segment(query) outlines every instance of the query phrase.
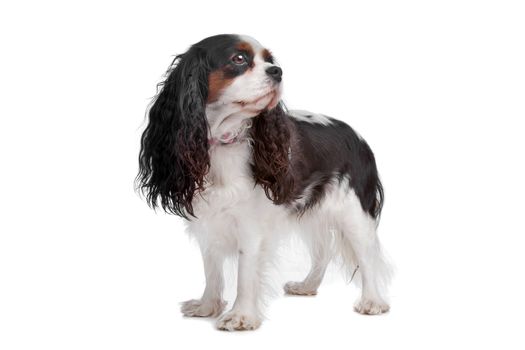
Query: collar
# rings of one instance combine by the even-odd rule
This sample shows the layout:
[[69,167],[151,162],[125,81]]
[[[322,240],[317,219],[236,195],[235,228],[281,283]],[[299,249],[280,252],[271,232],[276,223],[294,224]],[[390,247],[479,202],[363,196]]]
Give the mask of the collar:
[[246,130],[252,127],[252,119],[245,119],[241,124],[239,128],[233,132],[228,131],[224,133],[218,137],[212,137],[208,139],[209,144],[210,146],[219,145],[225,145],[237,143],[242,142],[246,137]]

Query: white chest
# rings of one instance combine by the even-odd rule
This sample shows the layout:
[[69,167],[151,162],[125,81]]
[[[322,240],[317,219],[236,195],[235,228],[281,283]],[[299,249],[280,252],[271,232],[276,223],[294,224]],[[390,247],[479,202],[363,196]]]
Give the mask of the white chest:
[[249,202],[253,202],[256,191],[250,167],[250,160],[251,154],[249,146],[246,141],[234,144],[215,146],[210,151],[210,171],[206,177],[207,185],[206,190],[199,194],[196,198],[194,204],[196,215],[200,218],[204,218],[217,215],[223,215],[229,212],[238,211],[240,208],[250,206]]

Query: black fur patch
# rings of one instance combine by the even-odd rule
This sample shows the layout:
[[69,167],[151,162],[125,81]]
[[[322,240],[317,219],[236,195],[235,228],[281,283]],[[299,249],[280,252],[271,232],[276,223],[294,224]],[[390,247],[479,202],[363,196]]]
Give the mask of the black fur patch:
[[323,198],[326,185],[336,176],[339,181],[348,181],[358,197],[364,211],[368,213],[375,218],[379,216],[382,208],[384,196],[382,185],[379,178],[374,155],[367,143],[349,126],[341,121],[330,118],[331,123],[327,125],[302,121],[291,117],[295,124],[296,139],[291,156],[291,165],[296,179],[295,190],[298,198],[308,188],[307,198],[303,206],[295,208],[302,212],[313,207]]

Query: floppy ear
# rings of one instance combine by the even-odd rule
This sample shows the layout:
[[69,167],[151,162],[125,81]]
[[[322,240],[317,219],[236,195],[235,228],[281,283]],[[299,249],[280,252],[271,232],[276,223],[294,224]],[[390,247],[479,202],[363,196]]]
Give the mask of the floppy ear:
[[257,184],[261,185],[265,192],[266,196],[276,204],[288,203],[296,198],[295,191],[295,179],[290,157],[290,153],[294,147],[293,132],[293,123],[288,119],[283,106],[280,104],[270,111],[265,111],[253,119],[253,125],[251,129],[251,136],[253,140],[253,164],[252,169],[254,178]]
[[209,168],[208,141],[208,126],[205,114],[205,102],[207,98],[209,65],[208,65],[205,52],[198,48],[192,48],[187,52],[176,57],[167,72],[167,79],[158,86],[159,91],[149,111],[149,121],[141,139],[141,148],[139,156],[139,172],[137,178],[138,188],[145,196],[149,205],[155,209],[160,205],[164,211],[187,218],[187,214],[194,216],[192,202],[194,195],[204,187],[204,177]]

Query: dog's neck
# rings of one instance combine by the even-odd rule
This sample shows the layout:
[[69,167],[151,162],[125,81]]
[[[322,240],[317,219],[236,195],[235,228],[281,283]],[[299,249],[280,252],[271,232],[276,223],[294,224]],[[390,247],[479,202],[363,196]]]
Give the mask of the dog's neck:
[[215,187],[228,187],[232,186],[237,187],[248,184],[253,187],[253,177],[251,168],[252,160],[252,149],[249,139],[243,138],[238,141],[233,143],[214,146],[211,146],[209,150],[210,160],[210,168],[205,180]]
[[216,103],[211,103],[206,106],[206,116],[209,127],[209,133],[208,137],[211,146],[229,144],[237,142],[246,134],[246,130],[252,125],[250,119],[261,112],[247,109],[237,104],[222,104],[215,102]]
[[210,136],[208,140],[210,147],[220,146],[223,145],[227,145],[244,141],[248,136],[249,131],[248,130],[252,125],[252,119],[245,119],[240,124],[237,129],[233,129],[230,131],[226,131],[222,134],[218,136]]

